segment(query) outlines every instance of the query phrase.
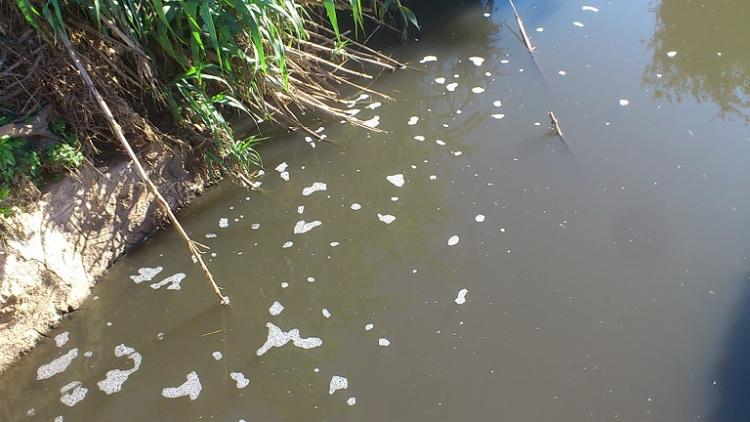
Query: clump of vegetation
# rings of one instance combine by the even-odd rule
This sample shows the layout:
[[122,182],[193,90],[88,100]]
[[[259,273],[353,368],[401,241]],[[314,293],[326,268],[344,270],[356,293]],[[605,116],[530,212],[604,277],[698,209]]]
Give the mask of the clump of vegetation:
[[[78,169],[83,163],[85,158],[81,152],[77,138],[66,130],[64,122],[59,118],[50,129],[56,139],[47,138],[44,142],[37,144],[32,143],[28,137],[0,134],[0,214],[6,216],[12,213],[13,206],[22,204],[26,201],[35,197],[38,192],[36,188],[41,186],[46,178],[53,177]],[[6,116],[0,116],[0,127],[8,128],[13,120]]]
[[[242,173],[262,163],[253,148],[254,138],[237,137],[227,120],[244,115],[256,122],[269,120],[305,129],[296,115],[303,109],[316,109],[361,126],[358,119],[344,112],[338,90],[341,85],[362,88],[350,79],[371,77],[345,63],[367,64],[393,69],[396,63],[346,37],[340,28],[338,14],[351,14],[355,35],[364,33],[367,21],[382,22],[399,14],[406,24],[417,24],[414,14],[398,0],[225,0],[221,1],[171,0],[118,1],[112,0],[16,0],[16,10],[34,30],[54,46],[59,31],[65,32],[88,61],[104,65],[104,70],[91,67],[90,72],[107,93],[126,99],[125,103],[158,127],[168,127],[172,124],[202,140],[207,134],[213,142],[205,148],[213,163],[231,174]],[[169,110],[171,119],[165,121],[163,109]]]

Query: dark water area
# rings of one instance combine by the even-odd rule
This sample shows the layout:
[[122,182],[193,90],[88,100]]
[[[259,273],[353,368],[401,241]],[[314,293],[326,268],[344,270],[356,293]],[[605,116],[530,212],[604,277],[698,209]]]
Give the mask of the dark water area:
[[[52,337],[0,378],[0,420],[37,421],[145,420],[290,421],[601,421],[740,421],[750,419],[750,136],[748,129],[750,82],[750,3],[740,0],[517,1],[517,5],[536,48],[533,60],[516,34],[515,18],[506,2],[416,6],[423,28],[417,38],[388,49],[412,69],[382,75],[372,87],[398,100],[362,99],[351,109],[386,133],[370,132],[327,119],[321,125],[330,142],[311,147],[302,133],[267,143],[261,150],[267,170],[260,189],[250,192],[226,182],[210,190],[180,215],[191,236],[211,247],[208,264],[233,303],[221,308],[174,231],[161,231],[111,269],[82,308],[51,333]],[[559,118],[566,142],[548,132],[549,110]],[[138,284],[130,277],[159,266],[163,270]]]

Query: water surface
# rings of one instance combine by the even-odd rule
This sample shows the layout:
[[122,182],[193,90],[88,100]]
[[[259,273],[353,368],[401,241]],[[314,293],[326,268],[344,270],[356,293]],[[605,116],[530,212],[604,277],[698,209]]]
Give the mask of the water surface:
[[[174,231],[162,231],[113,267],[81,309],[50,334],[70,333],[60,348],[51,337],[0,379],[0,420],[109,420],[332,421],[747,420],[750,416],[750,297],[748,252],[750,248],[750,136],[748,129],[750,6],[746,1],[622,0],[581,2],[561,1],[517,2],[537,50],[533,61],[516,35],[515,21],[504,1],[418,9],[424,29],[417,39],[388,50],[413,69],[385,75],[372,87],[397,99],[395,103],[372,97],[356,104],[364,120],[379,116],[381,133],[371,133],[330,120],[320,122],[331,142],[312,147],[298,134],[266,144],[262,152],[268,172],[259,191],[248,192],[226,182],[212,189],[180,216],[193,237],[211,247],[208,264],[233,301],[230,308],[220,307]],[[76,349],[65,371],[37,381],[38,368]],[[269,336],[268,322],[297,339],[283,346],[259,351]],[[549,110],[559,117],[567,143],[547,132]],[[136,284],[130,277],[143,268],[164,267],[152,280]],[[186,275],[179,285],[149,286],[177,273]],[[347,378],[347,388],[328,393],[333,376]],[[302,191],[318,182],[327,188],[305,196]],[[288,182],[274,168],[286,161]]]

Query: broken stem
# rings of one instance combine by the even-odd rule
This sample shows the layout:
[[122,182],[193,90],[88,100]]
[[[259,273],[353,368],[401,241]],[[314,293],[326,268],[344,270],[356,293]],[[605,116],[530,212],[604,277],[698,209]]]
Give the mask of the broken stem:
[[528,51],[531,53],[536,49],[531,43],[530,39],[527,34],[525,27],[521,18],[517,10],[513,0],[508,0],[512,8],[523,39],[523,40]]
[[222,304],[229,305],[229,298],[223,295],[201,256],[202,252],[198,248],[193,240],[187,234],[172,211],[170,205],[157,189],[156,185],[152,182],[134,151],[125,137],[121,127],[114,117],[109,107],[97,89],[74,49],[66,33],[59,28],[56,33],[62,41],[85,84],[97,102],[104,116],[115,135],[120,142],[133,163],[140,177],[150,191],[164,210],[180,235],[185,241],[191,254],[199,264],[206,275],[214,292],[219,298]]
[[550,125],[551,129],[555,131],[555,132],[564,142],[564,138],[563,133],[558,120],[554,113],[551,110],[548,114],[550,118]]

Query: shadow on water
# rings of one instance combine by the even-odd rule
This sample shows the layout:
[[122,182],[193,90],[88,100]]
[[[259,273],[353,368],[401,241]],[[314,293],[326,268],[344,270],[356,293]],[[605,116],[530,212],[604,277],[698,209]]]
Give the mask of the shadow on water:
[[[739,296],[730,320],[731,321],[726,334],[722,352],[716,365],[715,374],[718,390],[718,398],[709,420],[719,422],[750,421],[750,285],[746,285],[744,290]],[[750,274],[746,274],[745,283],[750,283]]]
[[750,123],[750,116],[747,111],[750,106],[750,51],[747,47],[747,41],[750,37],[750,26],[747,22],[747,17],[750,13],[750,2],[743,0],[726,0],[706,2],[677,0],[663,0],[654,6],[657,19],[656,28],[650,41],[654,54],[651,64],[646,68],[643,78],[644,85],[653,86],[653,97],[666,99],[671,102],[681,102],[684,96],[690,96],[701,102],[712,102],[719,107],[718,117],[737,117]]

